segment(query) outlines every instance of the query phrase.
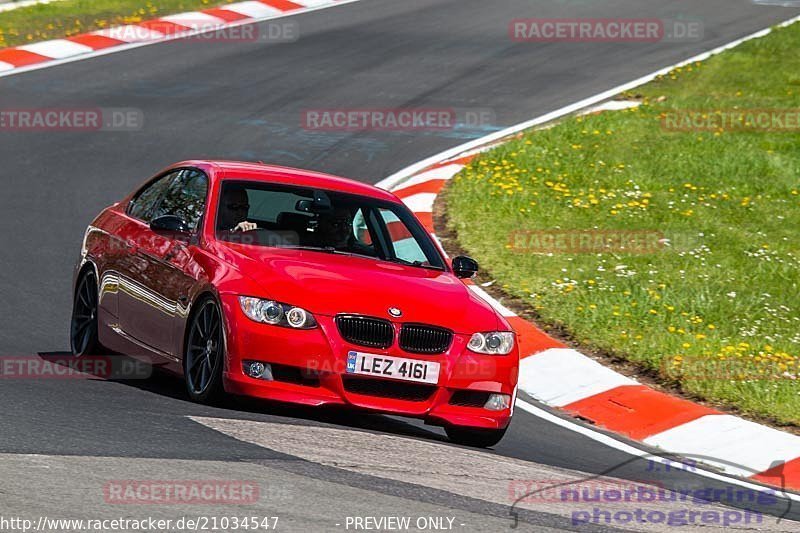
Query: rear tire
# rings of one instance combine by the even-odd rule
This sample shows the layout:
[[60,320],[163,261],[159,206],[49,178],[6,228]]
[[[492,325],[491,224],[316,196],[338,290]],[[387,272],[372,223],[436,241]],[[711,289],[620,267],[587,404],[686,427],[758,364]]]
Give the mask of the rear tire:
[[218,403],[224,395],[224,390],[222,380],[222,374],[225,355],[225,345],[221,310],[214,299],[210,297],[206,297],[195,304],[196,311],[192,314],[184,352],[183,363],[184,379],[190,399],[198,403],[211,404]]
[[472,447],[483,448],[492,447],[501,441],[508,429],[506,428],[499,430],[470,428],[455,426],[446,426],[445,430],[451,442],[462,445]]
[[98,330],[98,285],[94,270],[88,269],[81,275],[76,286],[74,297],[70,328],[70,341],[72,354],[76,356],[98,355],[102,349],[99,341]]

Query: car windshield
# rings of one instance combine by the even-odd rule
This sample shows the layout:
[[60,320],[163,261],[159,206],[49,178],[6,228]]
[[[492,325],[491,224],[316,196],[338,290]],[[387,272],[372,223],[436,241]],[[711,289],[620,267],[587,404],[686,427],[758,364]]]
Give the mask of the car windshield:
[[420,267],[444,270],[444,262],[427,232],[405,206],[365,196],[341,193],[333,191],[247,181],[225,180],[222,185],[216,220],[216,235],[219,240],[252,245],[313,250],[326,253],[355,255]]

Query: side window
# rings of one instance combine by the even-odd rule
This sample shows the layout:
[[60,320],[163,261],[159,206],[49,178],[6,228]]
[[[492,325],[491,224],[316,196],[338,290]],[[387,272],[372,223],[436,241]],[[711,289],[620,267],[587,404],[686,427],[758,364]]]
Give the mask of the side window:
[[353,231],[356,241],[363,246],[372,246],[372,240],[363,210],[359,208],[353,220]]
[[398,259],[412,263],[429,264],[428,259],[417,241],[412,235],[407,226],[389,209],[379,209],[379,214],[386,226],[390,239],[390,246],[392,247],[394,256]]
[[206,175],[199,171],[186,169],[180,172],[167,189],[161,201],[153,213],[153,218],[166,215],[173,215],[183,219],[192,230],[196,229],[204,211],[208,183]]
[[145,186],[134,198],[130,203],[127,210],[128,215],[148,223],[152,220],[154,211],[160,201],[162,196],[178,173],[180,171],[170,173]]

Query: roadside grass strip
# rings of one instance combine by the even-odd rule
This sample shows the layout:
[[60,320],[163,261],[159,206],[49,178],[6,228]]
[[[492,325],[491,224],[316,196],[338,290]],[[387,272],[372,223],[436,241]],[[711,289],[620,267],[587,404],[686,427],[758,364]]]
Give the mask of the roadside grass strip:
[[686,393],[780,423],[800,425],[800,247],[800,89],[799,26],[784,27],[705,61],[678,68],[624,96],[642,105],[569,118],[549,129],[532,131],[477,157],[451,181],[445,194],[450,226],[461,243],[508,293],[526,300],[543,324],[564,328],[581,347],[633,361]]

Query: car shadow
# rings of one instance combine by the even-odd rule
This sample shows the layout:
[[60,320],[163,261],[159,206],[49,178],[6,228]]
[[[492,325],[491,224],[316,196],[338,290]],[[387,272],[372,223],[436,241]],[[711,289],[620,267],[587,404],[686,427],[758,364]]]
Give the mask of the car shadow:
[[[361,430],[378,432],[433,441],[449,442],[442,431],[432,427],[428,429],[397,417],[343,406],[332,406],[310,407],[241,396],[228,395],[218,404],[210,406],[195,403],[191,401],[180,378],[155,366],[147,365],[125,355],[115,354],[96,357],[114,362],[109,366],[88,365],[79,367],[82,373],[88,375],[87,379],[123,385],[170,400],[185,403],[187,416],[207,416],[251,419],[255,421],[265,421],[263,416],[280,418],[282,422],[291,423],[292,419],[315,423],[329,424]],[[73,367],[76,359],[70,352],[37,352],[40,359],[64,367]],[[125,375],[135,374],[133,378],[117,377],[113,370],[109,373],[108,368],[117,369],[126,368]]]

